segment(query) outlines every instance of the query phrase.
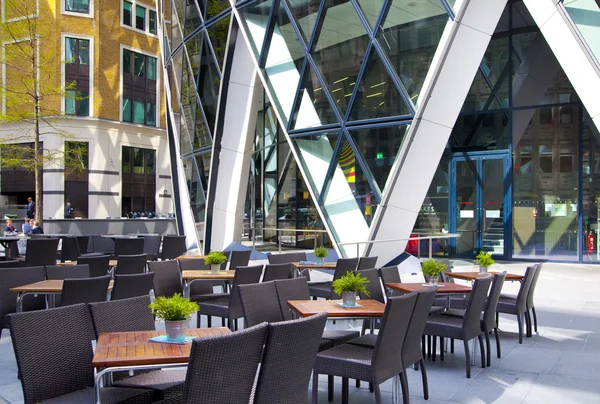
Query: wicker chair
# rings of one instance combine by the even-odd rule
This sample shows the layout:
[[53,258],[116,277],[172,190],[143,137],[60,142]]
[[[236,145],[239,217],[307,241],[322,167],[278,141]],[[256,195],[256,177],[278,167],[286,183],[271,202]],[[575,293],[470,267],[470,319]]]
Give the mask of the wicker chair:
[[376,264],[378,259],[377,255],[373,257],[360,257],[357,266],[356,270],[362,270],[376,268]]
[[[439,315],[431,316],[427,322],[424,333],[426,335],[430,335],[434,337],[433,352],[435,356],[435,345],[436,337],[456,339],[463,340],[466,360],[466,375],[469,379],[471,375],[471,366],[469,346],[469,341],[476,337],[478,338],[481,352],[481,366],[485,367],[485,356],[480,320],[492,279],[489,275],[475,280],[467,305],[463,319],[450,316]],[[443,348],[441,352],[443,356]]]
[[[519,334],[519,343],[522,343],[523,337],[523,317],[525,317],[529,324],[528,316],[527,301],[529,291],[538,270],[536,265],[527,268],[518,293],[516,298],[510,297],[500,296],[497,307],[497,313],[503,313],[516,315],[517,319]],[[499,319],[497,315],[497,324]]]
[[342,403],[348,403],[348,379],[351,378],[372,383],[375,395],[376,403],[381,404],[381,396],[379,384],[403,372],[404,368],[401,358],[402,351],[399,341],[404,341],[417,298],[417,293],[413,293],[388,299],[380,331],[374,349],[350,344],[345,344],[329,349],[318,354],[315,364],[313,375],[313,403],[316,404],[318,400],[318,374],[324,374],[342,377]]
[[0,261],[0,268],[15,268],[19,266],[20,265],[20,261],[18,260],[3,260],[5,261]]
[[247,284],[258,283],[262,274],[263,265],[257,265],[259,266],[240,267],[236,270],[232,284],[231,294],[221,294],[214,298],[209,300],[203,301],[197,314],[198,324],[200,324],[200,315],[206,315],[208,319],[208,326],[211,327],[211,316],[214,316],[228,319],[228,326],[232,329],[237,329],[237,319],[243,316],[243,313],[237,288],[237,286]]
[[92,251],[96,253],[100,253],[108,255],[113,255],[115,252],[115,243],[110,238],[99,235],[94,235],[91,237],[92,245]]
[[240,267],[246,267],[249,263],[252,250],[245,250],[243,251],[231,251],[229,255],[230,260],[229,267],[230,270],[235,270]]
[[56,265],[56,258],[59,240],[56,238],[29,238],[27,242],[25,261],[25,266]]
[[[102,333],[111,332],[144,331],[155,329],[154,317],[148,307],[150,300],[148,295],[138,297],[106,302],[93,303],[89,305],[96,338]],[[181,393],[186,373],[186,369],[175,369],[167,371],[156,370],[152,371],[142,371],[130,377],[122,371],[112,375],[119,379],[114,386],[140,388],[149,388],[159,391],[162,396]]]
[[83,303],[89,303],[105,301],[107,300],[108,287],[111,279],[110,274],[103,277],[72,279],[65,279],[63,282],[63,286],[61,294],[61,306],[65,306]]
[[320,345],[322,333],[327,320],[327,313],[322,313],[305,319],[294,320],[270,324],[268,328],[268,334],[253,401],[254,404],[270,404],[274,403],[283,404],[308,404],[308,386],[318,350]]
[[90,277],[96,277],[103,276],[107,275],[110,269],[110,255],[97,255],[95,256],[81,256],[77,258],[77,264],[89,264]]
[[144,240],[143,247],[143,253],[147,255],[147,259],[151,261],[155,261],[158,259],[160,248],[162,241],[162,236],[158,235],[147,235],[142,239]]
[[[8,315],[16,312],[16,307],[17,293],[11,292],[11,288],[25,285],[31,283],[42,281],[45,279],[45,271],[43,266],[35,267],[24,267],[4,268],[0,269],[0,338],[2,329],[8,328]],[[44,296],[40,295],[26,295],[23,299],[23,310],[26,311],[44,309],[46,306]]]
[[46,278],[49,280],[63,280],[67,278],[90,278],[90,270],[89,265],[85,264],[78,264],[79,265],[65,266],[58,266],[60,265],[46,267]]
[[387,296],[394,296],[395,292],[395,289],[388,288],[386,285],[389,283],[401,283],[401,278],[397,266],[390,266],[386,267],[379,268],[379,274],[383,283],[384,287]]
[[138,255],[144,253],[144,238],[114,238],[115,248],[115,257],[119,257],[123,255]]
[[[25,313],[13,314],[9,315],[9,326],[23,390],[25,404],[44,402],[56,404],[74,404],[95,402],[93,369],[90,365],[93,355],[91,341],[93,337],[89,328],[89,313],[86,305],[80,304],[61,308]],[[102,403],[112,404],[117,403],[148,403],[158,398],[156,391],[137,389],[111,387],[100,390]]]
[[[340,297],[336,295],[333,291],[332,282],[327,282],[323,283],[315,284],[309,286],[310,295],[315,299],[319,297],[327,299],[339,299]],[[348,271],[352,272],[356,269],[358,262],[358,258],[340,258],[337,262],[336,267],[333,278],[334,281],[340,278],[345,275]]]
[[[270,254],[266,257],[268,257],[269,264],[278,264],[285,263],[300,262],[308,260],[307,259],[306,253],[302,252],[292,252],[294,253],[276,254]],[[308,280],[310,280],[310,270],[306,269],[302,271],[299,273]]]
[[293,277],[292,265],[288,263],[283,263],[279,264],[270,264],[265,266],[265,268],[263,277],[262,282],[267,282],[280,279],[289,279]]
[[[527,337],[532,337],[532,316],[533,318],[533,324],[535,332],[539,331],[538,330],[537,325],[537,317],[533,300],[535,291],[541,270],[542,264],[540,263],[535,265],[536,269],[536,272],[532,280],[528,293],[527,293],[525,318],[526,322],[526,333]],[[500,297],[505,302],[509,302],[511,301],[516,302],[518,296],[507,294],[501,294]]]
[[[385,296],[381,286],[378,270],[374,268],[370,269],[366,269],[357,271],[361,276],[369,280],[369,282],[366,286],[369,293],[368,296],[362,293],[359,293],[361,299],[373,299],[385,304]],[[374,328],[378,328],[380,321],[377,319],[368,320],[364,319],[361,334],[365,334],[365,332],[372,324]]]
[[80,254],[86,254],[89,252],[88,249],[90,240],[90,236],[86,235],[82,235],[84,236],[76,236],[76,239],[78,244],[78,248],[80,252]]
[[153,282],[155,274],[154,272],[147,272],[149,273],[126,275],[116,275],[113,288],[111,295],[111,300],[116,300],[136,297],[139,296],[148,296],[150,291],[153,287]]
[[162,243],[161,260],[171,260],[176,258],[181,255],[185,254],[187,250],[186,245],[186,240],[185,235],[180,236],[176,235],[167,235],[163,236]]
[[183,294],[181,273],[177,261],[171,260],[167,261],[148,262],[148,269],[155,274],[153,285],[154,292],[156,297],[160,296],[171,297],[176,293]]
[[115,267],[114,274],[117,275],[131,274],[135,274],[146,273],[147,254],[137,254],[135,255],[122,255],[118,256],[117,261],[117,266]]

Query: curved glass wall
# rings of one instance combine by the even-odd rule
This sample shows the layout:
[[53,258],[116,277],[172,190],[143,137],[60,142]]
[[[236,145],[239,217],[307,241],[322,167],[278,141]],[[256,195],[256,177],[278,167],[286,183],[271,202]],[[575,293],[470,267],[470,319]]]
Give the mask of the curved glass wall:
[[598,62],[600,62],[600,3],[596,0],[562,0],[563,4],[567,12],[587,45]]

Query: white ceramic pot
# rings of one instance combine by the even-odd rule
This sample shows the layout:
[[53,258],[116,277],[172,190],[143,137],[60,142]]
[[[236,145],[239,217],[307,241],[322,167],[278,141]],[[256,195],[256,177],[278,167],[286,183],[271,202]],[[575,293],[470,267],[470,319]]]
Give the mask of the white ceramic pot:
[[221,265],[217,264],[212,264],[210,265],[211,269],[211,273],[216,274],[218,274],[220,271]]
[[486,274],[488,273],[488,269],[487,267],[479,266],[479,273],[482,274]]
[[188,327],[187,320],[183,320],[181,321],[165,321],[165,325],[167,340],[173,342],[183,342],[186,336]]

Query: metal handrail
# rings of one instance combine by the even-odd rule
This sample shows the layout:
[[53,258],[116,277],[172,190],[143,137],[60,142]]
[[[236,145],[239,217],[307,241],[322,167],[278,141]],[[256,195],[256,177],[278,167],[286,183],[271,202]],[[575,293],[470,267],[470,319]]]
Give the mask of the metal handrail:
[[[317,236],[316,238],[317,233],[327,233],[327,230],[307,229],[288,229],[282,228],[260,227],[244,227],[243,230],[259,230],[276,231],[277,233],[282,232],[287,232],[304,233],[306,232],[311,233],[315,233],[314,247],[316,250],[317,244]],[[253,250],[255,247],[256,231],[253,231],[252,238],[252,242]],[[282,252],[281,247],[281,238],[278,233],[278,250],[280,254]]]
[[361,255],[360,254],[360,244],[375,244],[388,242],[405,241],[417,240],[418,242],[417,246],[418,256],[420,259],[420,240],[429,240],[429,258],[432,258],[432,239],[442,239],[459,238],[462,234],[452,233],[438,233],[430,235],[426,236],[422,236],[403,238],[391,239],[377,240],[354,242],[338,243],[339,246],[350,245],[356,245],[357,249],[357,256]]

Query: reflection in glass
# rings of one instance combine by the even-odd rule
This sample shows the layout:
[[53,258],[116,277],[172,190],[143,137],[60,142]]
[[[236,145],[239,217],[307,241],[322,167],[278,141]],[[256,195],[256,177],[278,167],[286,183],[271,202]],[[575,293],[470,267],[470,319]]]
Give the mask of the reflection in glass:
[[190,206],[196,223],[202,222],[204,221],[205,199],[198,172],[194,158],[183,159],[183,165],[190,198]]
[[349,120],[357,120],[378,118],[395,116],[408,115],[410,112],[404,102],[386,70],[376,50],[373,47],[360,83],[357,88],[357,94],[351,110]]
[[186,37],[194,31],[198,27],[203,23],[201,19],[196,1],[188,2],[185,7],[185,20],[184,33],[184,37]]
[[239,10],[239,14],[248,34],[254,53],[258,57],[262,49],[265,38],[268,21],[271,9],[273,6],[273,0],[266,0],[241,9]]
[[325,124],[333,124],[338,122],[332,107],[327,99],[317,78],[310,64],[307,64],[293,115],[293,120],[291,125],[292,129],[300,129],[312,127],[317,127]]
[[596,0],[565,0],[563,4],[573,22],[577,27],[579,32],[586,42],[593,55],[595,55],[597,61],[600,62],[600,3]]
[[369,23],[372,29],[374,28],[378,18],[383,6],[384,0],[358,0],[358,3],[362,11]]
[[227,0],[206,0],[206,16],[205,20],[209,20],[211,18],[215,16],[224,10],[230,7],[230,2]]
[[220,82],[220,77],[214,58],[210,52],[210,48],[207,42],[208,41],[205,37],[205,42],[202,48],[202,55],[199,75],[198,92],[205,114],[207,122],[211,131],[213,131],[216,119],[216,112]]
[[207,28],[207,32],[210,38],[217,61],[221,69],[223,68],[223,64],[224,60],[227,41],[230,21],[231,17],[229,16],[218,21],[213,25]]
[[453,150],[499,150],[507,148],[509,140],[508,135],[508,114],[505,112],[492,113],[471,115],[463,115],[459,116],[452,132],[450,140]]
[[600,132],[595,125],[587,111],[584,111],[583,123],[582,176],[583,197],[582,201],[583,225],[583,261],[600,261],[600,242],[598,238],[600,234]]
[[365,55],[369,39],[363,26],[351,2],[334,0],[324,0],[324,19],[316,41],[316,45],[313,52],[313,58],[331,93],[337,106],[344,116],[352,93],[355,87],[356,79]]
[[316,22],[317,14],[320,4],[320,0],[289,0],[288,3],[291,13],[296,22],[299,27],[306,44],[308,44],[312,36],[314,26]]
[[305,172],[308,176],[308,180],[316,195],[320,195],[322,187],[323,187],[329,166],[333,158],[333,154],[338,138],[338,132],[334,132],[325,134],[293,138],[293,141],[299,155],[301,164],[303,165]]
[[395,68],[400,79],[413,103],[417,105],[419,96],[428,71],[448,19],[447,13],[439,1],[420,0],[408,2],[404,0],[392,0],[391,7],[380,28],[377,39]]
[[368,173],[378,187],[378,191],[380,195],[383,193],[387,180],[409,127],[409,125],[404,125],[398,126],[394,126],[359,130],[350,132],[351,137],[367,165],[369,171]]

